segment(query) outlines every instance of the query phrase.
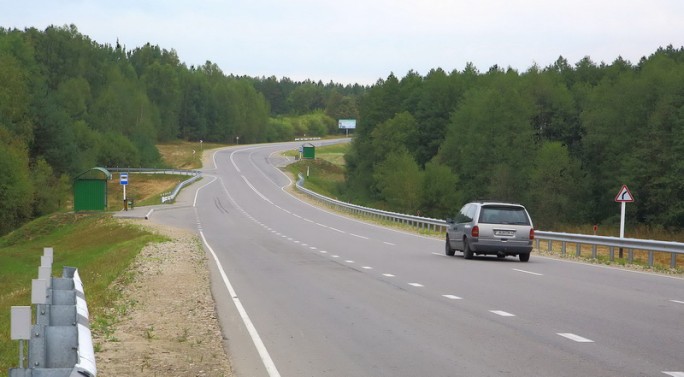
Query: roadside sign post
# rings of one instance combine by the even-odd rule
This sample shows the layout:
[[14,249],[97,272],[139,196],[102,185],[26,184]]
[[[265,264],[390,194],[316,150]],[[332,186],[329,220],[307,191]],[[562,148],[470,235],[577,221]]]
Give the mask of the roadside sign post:
[[[621,211],[620,234],[620,238],[624,238],[624,234],[626,211],[626,202],[634,202],[634,198],[627,186],[623,184],[622,188],[620,190],[615,198],[615,202],[621,203]],[[619,250],[619,258],[623,258],[623,250],[621,247]]]
[[120,184],[122,185],[123,189],[123,196],[124,210],[127,211],[128,209],[126,191],[126,187],[128,183],[128,173],[120,173]]

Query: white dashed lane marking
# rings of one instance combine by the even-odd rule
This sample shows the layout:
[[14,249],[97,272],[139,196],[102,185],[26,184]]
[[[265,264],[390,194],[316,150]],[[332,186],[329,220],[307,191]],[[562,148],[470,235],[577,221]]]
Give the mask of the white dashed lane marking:
[[453,300],[461,300],[462,298],[458,296],[446,294],[447,295],[442,295],[443,297]]
[[519,272],[532,275],[539,276],[543,276],[543,274],[529,271],[518,269],[513,268],[515,269],[512,270]]
[[[322,254],[329,254],[324,250],[319,250],[314,246],[310,246],[306,243],[296,240],[281,233],[252,217],[245,211],[241,209],[242,213],[246,215],[251,220],[273,234],[279,236],[302,246],[307,247],[311,250],[317,250]],[[333,230],[340,233],[349,235],[366,240],[371,238],[343,231],[314,221],[293,213],[282,208],[278,207],[287,213],[304,220],[315,224],[321,227]],[[580,343],[594,343],[593,340],[571,333],[556,333],[567,339]],[[500,310],[488,310],[493,314],[504,317],[514,317],[517,315]],[[662,371],[663,374],[673,377],[684,377],[684,372],[680,371]],[[536,276],[543,276],[543,274],[531,271],[513,268],[514,271]],[[451,300],[463,300],[459,296],[448,294],[443,294],[442,297]],[[424,285],[416,282],[406,283],[414,287],[424,287]],[[684,301],[680,300],[671,299],[670,302],[677,304],[684,304]],[[390,278],[396,277],[396,275],[388,273],[383,273],[382,276]],[[384,244],[391,246],[397,246],[394,243],[383,241]],[[345,262],[349,264],[357,263],[353,260],[346,259]],[[373,267],[367,266],[360,267],[366,270],[373,270]],[[442,253],[432,252],[433,255],[444,256]],[[329,255],[333,258],[340,258],[340,255]],[[201,231],[201,225],[198,221],[198,227]],[[248,185],[252,185],[247,182]]]
[[575,334],[569,333],[556,333],[559,335],[568,339],[581,343],[592,343],[595,341],[580,336]]

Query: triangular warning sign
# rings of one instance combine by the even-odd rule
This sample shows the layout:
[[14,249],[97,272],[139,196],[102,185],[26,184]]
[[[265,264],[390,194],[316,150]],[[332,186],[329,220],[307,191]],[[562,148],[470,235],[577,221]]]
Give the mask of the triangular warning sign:
[[615,198],[616,203],[617,202],[634,202],[634,198],[626,185],[623,185],[622,187]]

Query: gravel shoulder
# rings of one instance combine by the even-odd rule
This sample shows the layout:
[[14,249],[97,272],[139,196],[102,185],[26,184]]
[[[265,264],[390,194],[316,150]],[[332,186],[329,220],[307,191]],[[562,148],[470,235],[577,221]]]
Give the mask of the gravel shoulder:
[[205,253],[197,236],[189,231],[138,220],[119,220],[141,225],[153,232],[167,236],[170,241],[150,244],[143,249],[134,262],[131,271],[111,288],[121,291],[120,300],[112,304],[102,320],[96,320],[93,333],[99,377],[119,376],[233,376],[229,359],[223,347],[222,335],[210,289],[208,262]]

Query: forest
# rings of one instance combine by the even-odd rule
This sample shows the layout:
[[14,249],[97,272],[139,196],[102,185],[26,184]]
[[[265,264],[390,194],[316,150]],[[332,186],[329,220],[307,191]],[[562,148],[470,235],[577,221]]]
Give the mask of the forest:
[[482,73],[469,62],[462,71],[446,72],[438,67],[424,75],[411,71],[401,78],[392,74],[369,86],[291,80],[287,78],[226,75],[215,63],[187,67],[173,51],[149,44],[135,48],[97,43],[70,26],[0,30],[0,236],[38,216],[65,209],[71,194],[71,181],[76,175],[94,166],[153,167],[163,165],[155,144],[177,140],[251,143],[292,140],[296,136],[324,136],[338,133],[337,119],[357,118],[357,128],[346,161],[346,181],[340,188],[340,197],[364,205],[438,218],[453,214],[465,201],[477,199],[516,201],[528,206],[538,228],[550,230],[562,224],[615,223],[619,218],[619,206],[613,200],[621,186],[627,183],[637,202],[628,205],[628,221],[672,229],[684,224],[684,49],[667,46],[633,64],[618,57],[610,64],[594,62],[588,57],[572,64],[562,57],[548,67],[532,66],[524,72],[495,66]]
[[568,224],[619,224],[621,206],[614,200],[623,184],[628,185],[636,201],[627,206],[627,222],[679,231],[684,224],[684,49],[667,46],[633,64],[619,57],[610,64],[595,64],[588,56],[573,65],[561,56],[549,67],[533,66],[523,73],[494,66],[482,74],[469,63],[463,71],[446,72],[435,68],[424,77],[412,71],[400,79],[392,75],[372,86],[359,101],[359,119],[351,151],[347,155],[346,199],[402,212],[443,218],[457,211],[464,202],[472,200],[501,200],[523,203],[530,211],[538,228],[550,230]]
[[65,208],[71,194],[71,182],[75,176],[95,166],[116,167],[156,167],[162,164],[155,143],[177,140],[207,141],[230,144],[292,140],[296,136],[324,136],[338,131],[335,117],[357,117],[353,97],[366,89],[361,86],[344,86],[332,83],[294,82],[288,79],[239,77],[224,74],[217,65],[208,61],[200,67],[188,66],[181,62],[175,51],[148,44],[129,50],[120,45],[99,44],[79,32],[75,25],[58,27],[52,26],[42,31],[32,28],[21,30],[0,28],[0,236],[31,219]]

